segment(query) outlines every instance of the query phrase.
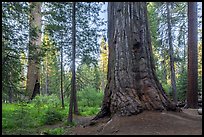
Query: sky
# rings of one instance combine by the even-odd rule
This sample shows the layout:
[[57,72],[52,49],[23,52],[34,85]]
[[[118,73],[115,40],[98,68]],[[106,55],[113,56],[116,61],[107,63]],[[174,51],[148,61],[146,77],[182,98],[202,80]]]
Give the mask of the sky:
[[100,16],[106,20],[107,22],[107,8],[108,2],[104,2],[106,3],[102,6],[102,10],[106,10],[106,12],[100,14]]
[[[106,10],[105,11],[104,13],[100,13],[99,16],[105,20],[103,21],[107,21],[107,8],[108,2],[104,2],[106,3],[102,6],[102,10]],[[103,28],[105,27],[107,30],[107,23]],[[107,31],[105,34],[107,37],[107,33],[106,35]],[[101,39],[102,38],[98,39],[101,40]]]

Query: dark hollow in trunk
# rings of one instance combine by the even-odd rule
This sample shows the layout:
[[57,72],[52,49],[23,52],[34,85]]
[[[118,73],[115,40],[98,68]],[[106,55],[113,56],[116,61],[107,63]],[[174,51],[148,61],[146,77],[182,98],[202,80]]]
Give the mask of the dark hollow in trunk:
[[153,60],[150,36],[149,31],[147,19],[147,14],[146,3],[142,2],[110,2],[108,5],[108,43],[109,47],[108,70],[108,82],[105,89],[104,97],[101,110],[96,116],[93,120],[97,120],[98,119],[106,116],[110,116],[114,114],[118,114],[122,116],[128,115],[132,115],[140,113],[145,110],[176,110],[176,105],[169,100],[164,91],[156,75]]
[[34,99],[37,94],[40,94],[40,84],[37,79],[34,87],[33,93],[31,97],[31,100]]

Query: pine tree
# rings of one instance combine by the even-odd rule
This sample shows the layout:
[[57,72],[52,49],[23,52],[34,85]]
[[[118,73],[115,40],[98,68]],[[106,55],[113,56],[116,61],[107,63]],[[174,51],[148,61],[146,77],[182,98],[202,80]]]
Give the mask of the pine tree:
[[166,2],[167,14],[167,20],[168,30],[168,34],[169,50],[170,62],[171,78],[171,83],[173,95],[173,99],[175,103],[176,105],[177,103],[177,99],[176,84],[175,75],[174,60],[174,53],[172,41],[171,30],[171,18],[170,11],[169,7],[171,3]]
[[76,6],[75,8],[76,3],[74,2],[73,1],[72,12],[72,73],[71,88],[70,103],[69,107],[68,122],[72,122],[73,118],[72,117],[74,102],[75,101],[74,99],[76,92],[76,80],[75,75],[76,77],[75,72],[75,54],[76,50],[75,52],[76,42],[76,28],[75,24],[76,26],[75,18]]
[[[45,31],[43,39],[43,45],[41,49],[41,57],[42,55],[41,64],[41,90],[42,94],[48,95],[53,94],[59,94],[58,92],[60,88],[60,84],[57,82],[55,81],[59,81],[60,77],[59,70],[60,69],[59,64],[59,51],[58,51],[56,46],[53,41],[49,38],[49,36]],[[61,96],[61,93],[60,94]]]
[[24,69],[21,62],[22,62],[21,58],[23,58],[20,53],[24,53],[27,45],[28,43],[28,33],[27,35],[28,27],[28,11],[29,7],[27,3],[25,2],[2,2],[2,98],[5,102],[9,100],[9,94],[13,101],[18,99],[20,94],[24,95],[24,90],[21,86],[21,81],[22,77],[21,71]]

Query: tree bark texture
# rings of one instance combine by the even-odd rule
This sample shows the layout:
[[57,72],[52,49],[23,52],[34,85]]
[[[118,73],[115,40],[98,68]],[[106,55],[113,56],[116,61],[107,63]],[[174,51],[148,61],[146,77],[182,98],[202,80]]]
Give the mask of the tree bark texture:
[[174,54],[172,41],[171,28],[171,17],[169,8],[170,4],[170,2],[166,2],[167,13],[167,17],[168,33],[169,48],[170,64],[171,80],[171,84],[173,95],[173,100],[175,103],[176,105],[177,103],[177,95],[176,86],[175,73],[174,62],[174,58],[173,54]]
[[75,6],[76,4],[77,3],[73,2],[72,9],[72,72],[71,87],[70,101],[69,110],[68,118],[68,122],[72,122],[73,118],[72,119],[73,112],[73,108],[75,100],[76,99],[74,99],[76,95],[75,96],[76,92],[76,80],[75,65],[75,56],[76,40],[76,27],[75,16],[76,8]]
[[35,97],[35,95],[39,94],[40,92],[39,70],[39,58],[38,60],[39,47],[41,43],[41,31],[40,33],[41,27],[41,2],[31,2],[31,7],[33,6],[32,10],[31,8],[30,24],[30,28],[29,33],[30,37],[29,39],[29,43],[28,64],[27,79],[26,90],[29,98],[31,99]]
[[49,81],[48,68],[48,60],[46,55],[46,71],[45,84],[45,89],[46,95],[49,95],[49,90],[48,89],[49,85]]
[[198,46],[197,42],[198,38],[197,13],[197,2],[189,2],[188,5],[188,26],[189,24],[188,31],[188,81],[187,98],[187,107],[193,108],[197,108],[198,106],[198,50],[197,46]]
[[72,16],[73,23],[72,21],[73,27],[73,48],[72,52],[73,56],[72,58],[73,62],[73,76],[72,74],[73,80],[72,84],[73,88],[73,96],[74,114],[78,115],[79,113],[78,108],[77,97],[76,82],[76,75],[75,68],[76,52],[76,11],[77,11],[76,9],[77,5],[76,7],[77,3],[75,2],[74,1],[73,14],[73,18]]
[[164,91],[155,74],[155,68],[153,60],[149,28],[148,29],[146,2],[109,2],[108,7],[108,43],[109,47],[108,68],[108,82],[105,89],[104,97],[101,110],[93,120],[96,120],[105,116],[110,116],[114,114],[118,114],[122,116],[128,115],[132,115],[140,113],[144,110],[175,110],[176,108],[174,104],[168,99]]

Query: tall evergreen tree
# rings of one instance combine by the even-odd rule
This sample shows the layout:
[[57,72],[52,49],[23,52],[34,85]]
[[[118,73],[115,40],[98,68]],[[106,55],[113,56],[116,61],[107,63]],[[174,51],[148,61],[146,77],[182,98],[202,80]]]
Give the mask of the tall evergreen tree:
[[46,31],[45,33],[44,31],[43,44],[41,48],[41,57],[42,55],[41,62],[41,78],[40,76],[41,82],[41,93],[44,94],[48,95],[53,94],[60,94],[59,97],[61,94],[57,92],[60,90],[60,85],[55,81],[59,81],[60,80],[60,76],[59,72],[60,68],[59,63],[60,63],[59,56],[60,58],[59,52],[54,42],[55,41],[52,41]]
[[177,99],[176,84],[175,76],[174,61],[174,53],[172,41],[171,28],[171,18],[170,11],[169,7],[171,3],[167,2],[166,1],[167,13],[167,18],[168,30],[168,34],[169,50],[170,61],[171,77],[171,83],[173,95],[173,99],[176,104],[177,104]]
[[198,38],[198,34],[197,11],[197,2],[188,2],[188,40],[188,82],[187,99],[187,107],[192,108],[197,108],[198,106],[198,46],[197,42]]
[[75,8],[76,3],[74,2],[73,1],[72,12],[72,73],[71,88],[70,103],[69,107],[68,122],[72,122],[72,118],[73,120],[72,116],[74,103],[75,100],[74,99],[76,92],[76,80],[75,75],[76,77],[75,72],[75,54],[76,50],[75,52],[76,42],[76,25],[75,18],[76,6]]
[[40,64],[38,56],[41,43],[41,4],[43,3],[39,2],[32,2],[30,3],[31,11],[30,22],[29,39],[29,43],[28,50],[29,48],[28,57],[28,66],[27,77],[27,81],[26,90],[30,99],[33,99],[36,95],[40,93],[40,89],[39,64]]
[[10,101],[15,101],[24,95],[24,87],[21,86],[21,80],[23,79],[22,70],[24,69],[22,63],[22,59],[23,59],[27,58],[25,57],[20,56],[25,53],[27,44],[28,44],[28,28],[28,13],[29,7],[27,3],[25,2],[2,2],[2,98],[4,101],[8,101],[10,97]]

